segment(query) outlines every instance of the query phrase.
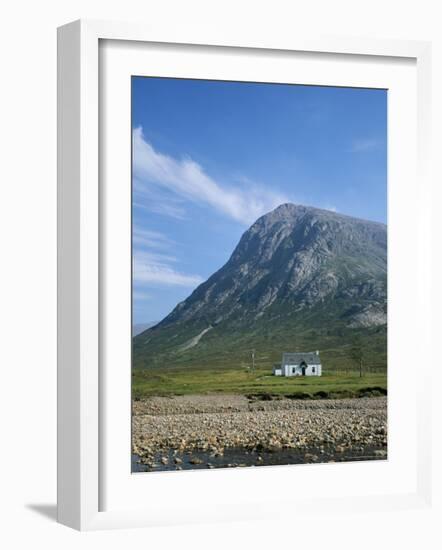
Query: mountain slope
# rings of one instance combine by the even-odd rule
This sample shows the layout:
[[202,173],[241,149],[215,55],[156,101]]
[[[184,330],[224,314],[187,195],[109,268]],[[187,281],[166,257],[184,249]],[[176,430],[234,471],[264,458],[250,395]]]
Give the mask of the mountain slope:
[[132,330],[133,336],[136,336],[151,327],[157,324],[157,323],[158,322],[155,321],[151,322],[147,322],[133,325]]
[[354,334],[363,336],[365,348],[379,361],[384,362],[386,353],[387,233],[385,225],[353,218],[328,211],[286,203],[260,218],[245,232],[228,262],[174,309],[163,321],[134,338],[134,363],[135,367],[172,366],[178,364],[197,366],[237,366],[246,360],[249,348],[256,348],[265,362],[278,361],[282,351],[301,349],[328,350],[329,358],[345,356]]

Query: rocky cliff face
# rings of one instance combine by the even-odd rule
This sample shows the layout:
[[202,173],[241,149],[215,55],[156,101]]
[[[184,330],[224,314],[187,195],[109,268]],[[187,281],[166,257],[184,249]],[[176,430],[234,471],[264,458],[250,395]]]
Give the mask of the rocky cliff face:
[[[238,351],[246,345],[260,345],[263,337],[280,339],[279,346],[286,347],[302,333],[304,343],[307,332],[334,329],[341,331],[386,326],[387,275],[387,232],[384,224],[357,219],[324,210],[291,204],[284,204],[260,218],[245,232],[228,262],[181,303],[159,324],[137,336],[134,342],[134,359],[145,366],[154,358],[157,364],[160,357],[170,356],[171,360],[183,360],[186,353],[196,359],[197,348],[203,354],[216,349],[221,342],[235,354],[235,341]],[[321,349],[320,342],[311,341],[312,349]]]

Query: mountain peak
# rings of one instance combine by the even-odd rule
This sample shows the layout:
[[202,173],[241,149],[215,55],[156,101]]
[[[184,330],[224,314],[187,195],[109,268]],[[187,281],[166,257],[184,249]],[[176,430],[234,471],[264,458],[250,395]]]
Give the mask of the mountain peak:
[[359,218],[338,212],[333,210],[293,203],[283,203],[259,218],[255,223],[257,223],[261,220],[265,220],[273,222],[282,221],[295,221],[303,216],[307,215],[330,219],[345,219],[360,223],[365,223],[378,225],[386,227],[384,223]]

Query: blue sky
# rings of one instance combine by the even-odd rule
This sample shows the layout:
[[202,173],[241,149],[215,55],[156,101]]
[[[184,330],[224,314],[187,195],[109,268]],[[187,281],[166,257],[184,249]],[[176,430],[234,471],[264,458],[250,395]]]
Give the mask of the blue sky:
[[362,218],[386,223],[387,193],[387,91],[381,90],[132,77],[133,186],[133,323],[161,320],[198,285],[226,262],[244,231],[261,215],[286,202],[315,206]]

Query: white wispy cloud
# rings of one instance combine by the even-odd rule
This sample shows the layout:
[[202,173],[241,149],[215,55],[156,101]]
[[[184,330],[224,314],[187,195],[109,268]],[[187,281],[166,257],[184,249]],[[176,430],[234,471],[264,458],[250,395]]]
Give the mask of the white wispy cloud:
[[155,189],[136,179],[133,180],[133,206],[136,208],[170,217],[179,220],[183,220],[187,218],[185,209],[183,206],[183,200],[173,196],[167,190],[159,189],[157,185]]
[[135,250],[133,256],[133,280],[135,284],[149,283],[158,285],[190,287],[194,287],[203,282],[203,278],[198,275],[182,273],[174,268],[171,264],[176,261],[176,258],[164,254]]
[[175,158],[156,151],[150,143],[144,138],[142,128],[140,127],[133,131],[133,163],[134,187],[137,192],[143,192],[143,188],[153,184],[164,188],[192,202],[209,205],[218,211],[245,225],[252,223],[260,216],[285,202],[290,202],[287,197],[264,187],[251,184],[240,187],[222,185],[204,171],[203,167],[189,157]]
[[134,224],[132,240],[133,242],[133,283],[137,286],[134,296],[136,302],[147,299],[150,295],[144,292],[143,286],[151,284],[163,286],[174,286],[193,287],[201,283],[203,279],[198,275],[182,273],[175,267],[179,263],[178,259],[171,251],[176,243],[161,232],[143,228],[136,224]]
[[149,300],[152,298],[151,294],[141,291],[136,290],[136,291],[133,292],[133,297],[134,301],[139,302]]
[[381,139],[373,138],[362,138],[358,139],[355,139],[351,145],[350,152],[359,153],[372,151],[378,149],[383,143]]
[[144,229],[134,224],[132,240],[134,245],[156,248],[161,248],[161,249],[169,247],[173,243],[170,239],[160,232]]

